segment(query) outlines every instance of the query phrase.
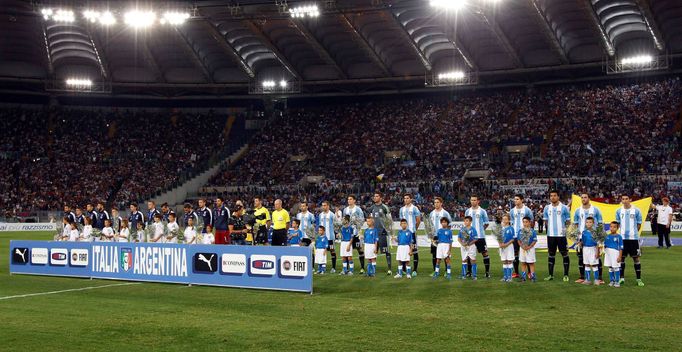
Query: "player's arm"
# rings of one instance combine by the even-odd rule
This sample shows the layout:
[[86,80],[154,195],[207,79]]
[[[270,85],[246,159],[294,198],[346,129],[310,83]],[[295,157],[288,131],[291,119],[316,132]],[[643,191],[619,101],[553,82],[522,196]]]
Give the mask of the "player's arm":
[[[482,221],[484,222],[483,227],[486,231],[489,226],[489,218],[487,212],[488,211],[483,210],[483,217]],[[485,232],[483,235],[485,236]]]
[[637,207],[636,217],[638,233],[640,231],[642,224],[642,217],[641,213]]

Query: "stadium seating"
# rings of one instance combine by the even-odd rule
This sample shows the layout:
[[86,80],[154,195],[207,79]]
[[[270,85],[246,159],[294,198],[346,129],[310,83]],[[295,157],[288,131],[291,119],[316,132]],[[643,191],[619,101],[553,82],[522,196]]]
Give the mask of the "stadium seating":
[[[428,99],[350,104],[290,110],[286,116],[264,129],[246,155],[238,164],[225,169],[210,181],[203,195],[212,195],[211,187],[249,185],[226,195],[246,199],[257,193],[283,198],[291,205],[303,195],[315,201],[323,199],[339,200],[349,193],[360,194],[364,203],[377,185],[374,178],[381,174],[385,183],[404,184],[415,181],[426,202],[433,192],[445,196],[451,207],[458,207],[456,201],[475,191],[502,206],[507,205],[508,194],[495,193],[492,187],[460,182],[467,168],[482,168],[491,170],[491,179],[553,178],[552,185],[567,192],[582,189],[609,199],[622,191],[643,194],[659,194],[665,192],[665,182],[638,180],[635,176],[679,173],[682,169],[680,126],[680,102],[681,84],[677,77],[658,81],[617,85],[552,87],[528,91],[513,90],[486,94],[464,95],[455,99]],[[321,184],[302,188],[298,183],[306,175],[323,175],[327,180]],[[379,182],[379,187],[394,192],[408,187],[389,187]],[[527,153],[516,153],[513,146],[528,146]],[[447,186],[447,192],[434,191],[435,184]],[[528,194],[531,198],[544,199],[545,195]],[[587,177],[592,181],[579,181],[577,177]],[[558,178],[573,178],[564,183]]]
[[5,165],[0,172],[0,208],[10,212],[24,210],[58,210],[63,203],[84,206],[86,202],[103,201],[123,207],[130,201],[139,201],[162,190],[167,189],[198,172],[246,142],[243,118],[232,126],[229,139],[225,136],[227,116],[218,114],[158,113],[108,110],[104,111],[53,109],[26,109],[12,108],[0,110],[0,157]]

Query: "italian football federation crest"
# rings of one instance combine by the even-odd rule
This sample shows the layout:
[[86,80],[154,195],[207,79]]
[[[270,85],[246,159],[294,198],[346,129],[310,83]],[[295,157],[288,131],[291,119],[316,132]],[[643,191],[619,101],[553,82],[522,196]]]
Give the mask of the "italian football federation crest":
[[131,269],[133,264],[132,252],[132,248],[121,248],[120,257],[120,267],[123,271],[127,271]]

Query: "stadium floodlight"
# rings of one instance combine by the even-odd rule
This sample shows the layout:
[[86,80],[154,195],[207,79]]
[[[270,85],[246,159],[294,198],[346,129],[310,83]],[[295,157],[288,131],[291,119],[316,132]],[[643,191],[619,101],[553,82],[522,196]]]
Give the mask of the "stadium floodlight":
[[290,14],[293,18],[318,17],[320,13],[318,5],[314,4],[312,5],[300,6],[290,9]]
[[137,10],[132,10],[125,13],[124,17],[124,21],[126,24],[135,28],[147,28],[153,25],[156,20],[156,15],[153,11]]
[[83,12],[83,16],[89,21],[93,23],[97,22],[99,19],[101,15],[99,11],[90,10],[86,10]]
[[104,11],[99,18],[99,22],[103,25],[107,26],[115,24],[117,21],[113,14],[109,11]]
[[447,10],[459,10],[463,8],[466,4],[468,2],[465,0],[431,0],[430,3],[431,6],[437,8]]
[[71,23],[75,21],[75,17],[73,11],[69,10],[61,9],[54,10],[47,8],[41,11],[44,19],[48,20],[52,19],[53,21],[60,22]]
[[270,89],[276,87],[276,82],[272,80],[266,80],[262,82],[262,85],[264,89]]
[[621,64],[623,65],[636,66],[641,66],[645,65],[650,64],[652,63],[654,59],[651,55],[636,55],[638,56],[627,57],[621,60]]
[[50,18],[54,13],[52,9],[50,8],[44,8],[46,9],[42,9],[41,14],[42,12],[43,17],[45,20],[49,20]]
[[279,86],[282,88],[286,88],[288,84],[289,83],[285,80],[281,80],[279,83]]
[[186,20],[190,18],[190,16],[188,13],[176,12],[165,12],[160,20],[161,25],[162,24],[179,25],[183,24]]
[[91,87],[93,83],[92,82],[91,80],[87,79],[85,79],[71,78],[66,80],[66,82],[67,86],[76,87],[83,87],[81,88]]
[[453,72],[448,72],[439,74],[438,76],[438,80],[441,81],[455,81],[462,80],[466,76],[464,72],[460,71],[451,71]]

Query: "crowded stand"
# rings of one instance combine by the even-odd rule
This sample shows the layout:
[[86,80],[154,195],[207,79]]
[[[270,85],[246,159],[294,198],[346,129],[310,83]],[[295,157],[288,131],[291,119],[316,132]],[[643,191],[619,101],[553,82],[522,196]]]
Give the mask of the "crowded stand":
[[227,115],[212,113],[153,113],[144,111],[8,108],[2,108],[0,112],[0,155],[3,165],[0,172],[0,207],[6,214],[25,211],[61,209],[63,203],[82,206],[86,203],[100,201],[123,207],[132,201],[138,201],[174,186],[183,180],[206,168],[209,162],[219,160],[227,147],[244,144],[246,136],[242,120],[231,125],[233,138],[228,138]]

